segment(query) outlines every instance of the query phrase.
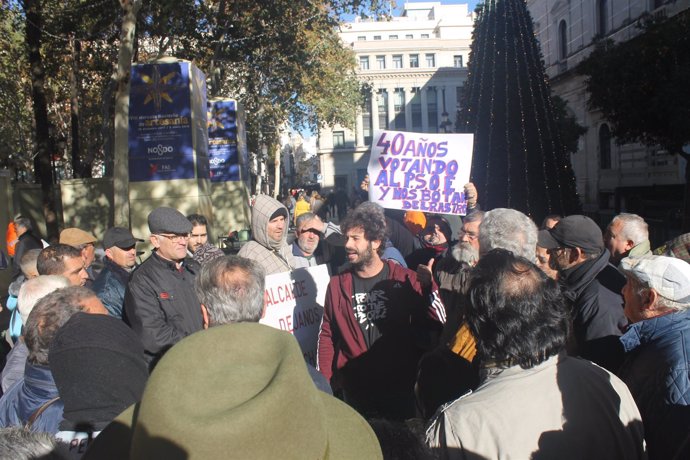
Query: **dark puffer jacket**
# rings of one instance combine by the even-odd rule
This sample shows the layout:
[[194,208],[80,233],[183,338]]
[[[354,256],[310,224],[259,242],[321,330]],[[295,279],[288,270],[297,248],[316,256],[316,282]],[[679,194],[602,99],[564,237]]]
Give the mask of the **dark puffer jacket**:
[[627,384],[637,404],[643,419],[646,439],[648,444],[650,459],[664,459],[681,458],[674,456],[680,445],[690,435],[690,311],[683,311],[646,320],[633,324],[620,339],[626,352],[626,358],[617,375]]

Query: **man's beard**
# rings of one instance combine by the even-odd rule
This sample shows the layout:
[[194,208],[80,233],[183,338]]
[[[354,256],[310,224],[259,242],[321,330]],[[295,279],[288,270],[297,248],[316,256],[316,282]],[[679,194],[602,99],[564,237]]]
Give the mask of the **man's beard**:
[[466,242],[459,242],[452,247],[452,254],[454,259],[459,262],[463,262],[468,264],[474,266],[478,260],[478,252],[470,243]]
[[356,269],[360,269],[370,264],[373,258],[373,248],[371,243],[369,243],[364,253],[358,253],[357,251],[358,258],[357,262],[351,262],[352,267]]

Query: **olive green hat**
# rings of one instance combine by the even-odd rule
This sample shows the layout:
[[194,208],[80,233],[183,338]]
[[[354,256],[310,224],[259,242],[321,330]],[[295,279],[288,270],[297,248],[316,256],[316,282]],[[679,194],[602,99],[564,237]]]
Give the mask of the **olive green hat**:
[[94,440],[83,459],[206,459],[381,459],[382,455],[378,440],[366,421],[345,403],[317,389],[310,377],[298,343],[291,334],[256,323],[239,323],[219,326],[189,336],[170,349],[160,361],[149,379],[140,402],[127,409]]

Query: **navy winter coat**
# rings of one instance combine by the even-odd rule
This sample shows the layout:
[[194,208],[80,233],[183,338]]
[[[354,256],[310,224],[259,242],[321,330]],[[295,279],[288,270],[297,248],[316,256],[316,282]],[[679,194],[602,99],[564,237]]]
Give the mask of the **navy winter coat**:
[[634,323],[620,339],[626,352],[626,357],[618,375],[628,386],[637,404],[643,419],[650,459],[672,459],[679,446],[690,435],[690,311],[682,311]]

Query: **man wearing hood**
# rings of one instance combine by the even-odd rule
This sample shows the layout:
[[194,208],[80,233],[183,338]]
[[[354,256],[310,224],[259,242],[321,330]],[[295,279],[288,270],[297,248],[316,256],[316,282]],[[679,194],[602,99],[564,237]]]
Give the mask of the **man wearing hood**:
[[559,279],[565,296],[572,306],[573,330],[577,349],[571,351],[602,366],[615,373],[621,362],[623,352],[618,339],[628,322],[624,314],[621,290],[625,283],[625,278],[614,266],[609,263],[610,253],[605,247],[601,230],[594,221],[584,215],[572,215],[563,219],[551,229],[540,231],[538,245],[549,250],[551,267],[559,271]]
[[252,210],[251,228],[253,240],[244,245],[237,255],[256,261],[262,267],[266,275],[290,271],[296,267],[294,258],[290,247],[287,243],[288,217],[287,208],[278,201],[267,195],[258,195]]

